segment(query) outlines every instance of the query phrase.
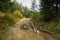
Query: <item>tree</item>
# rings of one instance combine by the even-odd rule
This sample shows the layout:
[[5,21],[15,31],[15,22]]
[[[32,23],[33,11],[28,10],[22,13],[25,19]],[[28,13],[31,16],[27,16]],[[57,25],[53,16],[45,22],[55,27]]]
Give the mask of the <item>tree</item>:
[[0,11],[3,11],[4,12],[9,9],[10,0],[0,0]]
[[21,11],[22,9],[22,4],[17,3],[19,2],[13,1],[15,2],[11,2],[10,6],[10,10],[8,11],[12,12],[16,10],[17,10]]
[[[39,0],[33,0],[32,2],[32,6],[31,7],[32,11],[38,11],[39,9],[39,4],[35,3]],[[39,3],[39,2],[38,1],[38,3]]]
[[60,0],[41,0],[40,4],[41,2],[41,8],[42,16],[43,14],[45,19],[43,19],[47,21],[53,18],[57,19],[55,18],[58,16],[60,16],[59,14],[60,8]]
[[32,8],[31,8],[34,12],[35,10],[36,5],[35,4],[36,0],[33,0],[32,4]]
[[25,15],[25,17],[30,17],[31,13],[31,12],[27,7],[23,7],[22,10],[23,15]]

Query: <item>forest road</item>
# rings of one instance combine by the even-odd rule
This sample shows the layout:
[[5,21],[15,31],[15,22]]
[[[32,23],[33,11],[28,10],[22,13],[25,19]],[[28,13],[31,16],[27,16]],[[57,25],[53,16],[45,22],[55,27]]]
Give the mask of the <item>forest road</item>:
[[[59,40],[53,35],[49,34],[45,32],[39,31],[39,33],[32,31],[28,29],[22,29],[20,28],[22,24],[23,26],[25,23],[26,26],[30,24],[28,23],[32,20],[29,18],[22,18],[24,19],[19,19],[21,20],[15,23],[17,24],[13,25],[15,26],[11,28],[11,31],[10,36],[7,37],[7,40]],[[32,24],[32,23],[31,22],[31,24]]]

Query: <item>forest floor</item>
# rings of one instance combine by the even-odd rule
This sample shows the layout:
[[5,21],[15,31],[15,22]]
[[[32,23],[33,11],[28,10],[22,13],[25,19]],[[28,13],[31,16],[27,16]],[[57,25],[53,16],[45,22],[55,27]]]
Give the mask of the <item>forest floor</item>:
[[[21,25],[26,24],[24,25],[29,25],[29,22],[31,21],[30,18],[22,18],[24,19],[20,19],[20,21],[16,22],[16,23],[13,28],[12,26],[11,28],[10,32],[11,30],[10,36],[8,36],[7,40],[59,40],[52,34],[50,34],[46,32],[39,31],[38,29],[35,30],[38,30],[37,32],[28,28],[29,29],[21,29]],[[31,24],[32,24],[33,23],[31,23]],[[29,27],[30,27],[31,26],[29,26]]]

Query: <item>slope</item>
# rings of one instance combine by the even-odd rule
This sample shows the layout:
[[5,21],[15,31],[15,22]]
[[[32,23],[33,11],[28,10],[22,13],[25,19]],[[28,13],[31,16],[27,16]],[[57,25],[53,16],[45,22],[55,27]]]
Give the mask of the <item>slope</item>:
[[39,29],[35,29],[37,28],[32,26],[32,22],[30,18],[24,18],[19,21],[15,23],[17,24],[14,25],[14,27],[10,27],[10,30],[7,34],[7,35],[6,39],[3,40],[59,40],[52,34],[50,34],[46,32],[38,30]]

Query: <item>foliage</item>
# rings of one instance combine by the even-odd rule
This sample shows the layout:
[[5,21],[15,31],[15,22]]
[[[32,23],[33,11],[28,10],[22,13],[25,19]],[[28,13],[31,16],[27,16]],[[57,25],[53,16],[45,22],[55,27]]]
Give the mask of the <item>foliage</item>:
[[13,12],[13,15],[19,18],[23,18],[24,17],[20,11],[17,10]]
[[1,22],[4,27],[4,25],[7,26],[12,26],[10,25],[14,24],[14,19],[15,21],[14,17],[15,18],[13,15],[8,13],[9,14],[4,13],[6,14],[3,13],[0,13],[1,17],[0,15],[0,24]]
[[[37,4],[40,2],[36,3],[37,0],[32,0],[31,11],[35,11],[33,12],[38,11],[39,11],[40,7],[38,6],[41,4]],[[40,0],[38,0],[38,1],[39,1]]]
[[[59,22],[55,29],[55,32],[56,36],[60,38],[60,22]],[[59,38],[59,40],[60,40],[60,39]]]
[[15,12],[11,14],[12,13],[6,13],[0,12],[0,27],[1,29],[7,27],[7,26],[11,26],[14,25],[15,22],[20,19],[24,17],[23,16],[19,11],[15,11]]
[[13,2],[11,2],[10,5],[9,9],[11,9],[8,11],[12,12],[17,10],[21,11],[23,7],[22,5],[15,1]]
[[[59,24],[60,20],[60,0],[40,0],[40,5],[41,3],[40,8],[41,15],[44,15],[42,17],[43,19],[44,20],[37,24],[41,27],[39,28],[45,29],[54,33],[58,35],[59,37],[60,35],[60,22]],[[59,6],[58,7],[58,5],[59,5]]]
[[32,14],[30,15],[32,19],[36,21],[37,22],[43,21],[42,20],[42,15],[38,12],[32,12],[34,13],[30,13]]
[[36,0],[33,0],[32,4],[32,8],[31,8],[34,12],[36,7],[35,1],[36,3]]
[[[9,35],[12,26],[13,27],[14,25],[18,20],[20,20],[20,18],[22,18],[22,14],[21,17],[19,15],[20,15],[19,13],[21,13],[19,11],[16,11],[14,13],[3,13],[3,12],[0,12],[0,40],[5,40],[8,34]],[[20,18],[19,17],[20,17]]]
[[11,2],[11,0],[0,0],[0,11],[5,12],[10,12],[10,13],[16,10],[17,10],[21,11],[22,9],[22,5],[15,1]]
[[60,37],[60,24],[59,22],[55,29],[55,33],[59,35]]
[[[60,4],[60,0],[41,0],[40,4],[41,3],[40,7],[41,7],[42,16],[43,14],[45,19],[43,20],[48,21],[52,19],[57,19],[59,18],[56,18],[60,16],[59,10],[60,12],[60,6],[59,8]],[[59,5],[59,6],[58,7],[58,5]]]
[[9,10],[10,4],[10,0],[0,0],[0,11],[1,11],[5,12]]
[[23,9],[22,14],[26,16],[24,17],[30,17],[31,13],[31,12],[27,7],[23,7]]

